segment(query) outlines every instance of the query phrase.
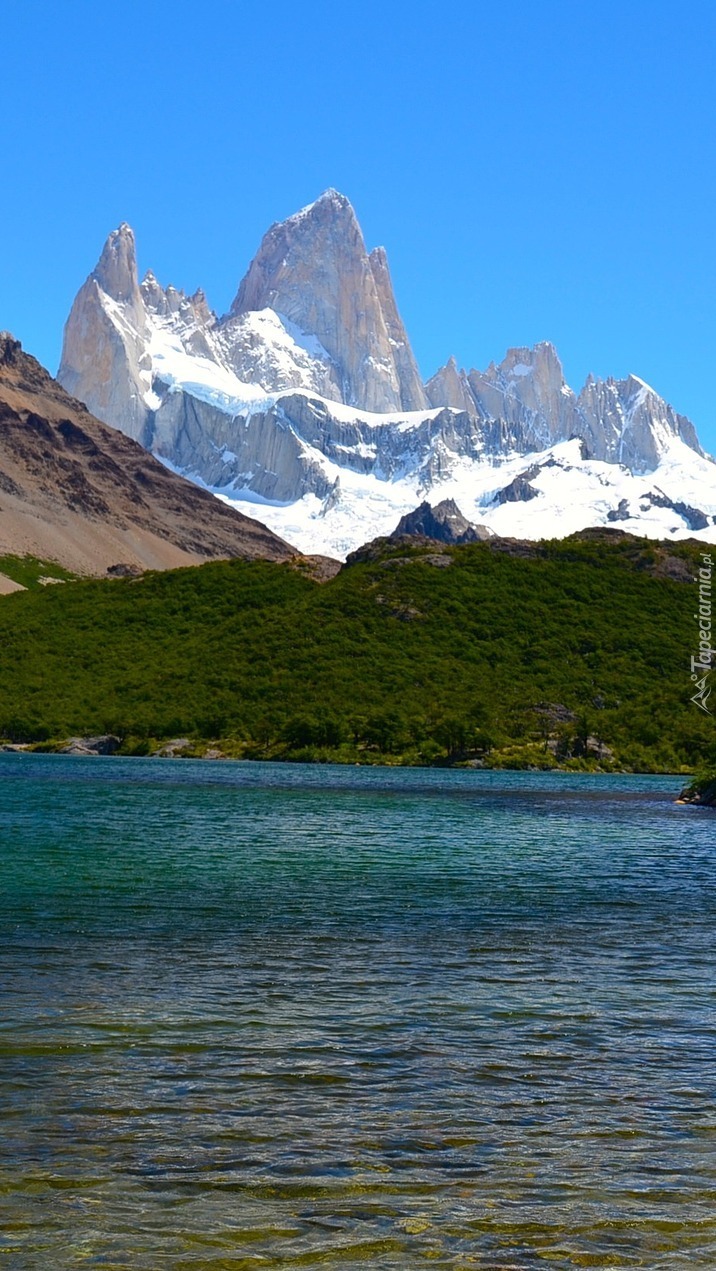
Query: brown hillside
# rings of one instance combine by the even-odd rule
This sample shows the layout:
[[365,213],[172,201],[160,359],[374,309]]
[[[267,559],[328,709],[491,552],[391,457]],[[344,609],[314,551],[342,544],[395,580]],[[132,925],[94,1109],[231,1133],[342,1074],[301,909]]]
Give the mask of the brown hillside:
[[95,419],[82,403],[71,397],[11,335],[0,332],[0,554],[37,555],[81,574],[98,575],[117,563],[152,569],[172,568],[221,557],[263,558],[281,562],[298,553],[263,525],[220,502],[214,496],[168,470],[131,438]]

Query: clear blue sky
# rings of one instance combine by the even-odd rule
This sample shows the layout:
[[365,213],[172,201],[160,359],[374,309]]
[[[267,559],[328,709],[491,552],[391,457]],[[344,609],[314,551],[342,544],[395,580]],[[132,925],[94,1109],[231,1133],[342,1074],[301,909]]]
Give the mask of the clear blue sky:
[[213,307],[223,313],[265,229],[333,185],[353,201],[369,245],[386,245],[403,316],[426,377],[453,352],[462,365],[483,367],[513,345],[553,340],[574,388],[588,375],[639,373],[695,422],[708,449],[716,450],[714,351],[716,344],[716,8],[712,0],[486,3],[305,0],[120,3],[22,0],[2,12],[0,93],[4,181],[0,212],[0,326],[9,328],[54,371],[58,363],[62,327],[74,294],[94,264],[108,231],[126,218],[137,232],[140,266],[189,291],[202,284]]

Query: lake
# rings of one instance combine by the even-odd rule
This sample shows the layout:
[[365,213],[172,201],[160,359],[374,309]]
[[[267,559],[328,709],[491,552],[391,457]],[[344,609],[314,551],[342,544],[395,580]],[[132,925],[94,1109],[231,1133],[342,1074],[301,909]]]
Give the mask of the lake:
[[214,1271],[262,1268],[669,1268],[716,1267],[716,813],[674,804],[680,778],[78,758],[8,754],[0,756],[0,993],[0,1256],[8,1269],[85,1267]]

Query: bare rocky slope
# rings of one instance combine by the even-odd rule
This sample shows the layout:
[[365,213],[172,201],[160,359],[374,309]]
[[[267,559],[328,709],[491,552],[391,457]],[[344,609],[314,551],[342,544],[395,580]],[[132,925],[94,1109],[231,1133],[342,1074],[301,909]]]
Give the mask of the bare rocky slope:
[[138,568],[165,569],[226,557],[264,558],[279,562],[295,555],[294,549],[258,522],[225,505],[189,481],[169,471],[134,440],[95,419],[83,404],[71,397],[9,333],[0,333],[0,555],[30,555],[53,561],[78,574],[97,575],[120,563]]

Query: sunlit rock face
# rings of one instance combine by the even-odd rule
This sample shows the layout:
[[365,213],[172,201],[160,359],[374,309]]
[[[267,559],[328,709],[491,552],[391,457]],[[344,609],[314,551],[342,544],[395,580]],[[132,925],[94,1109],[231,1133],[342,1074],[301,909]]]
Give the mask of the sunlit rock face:
[[235,316],[269,308],[318,340],[334,364],[341,402],[373,412],[390,412],[425,408],[426,397],[395,301],[384,249],[376,249],[369,257],[357,219],[349,200],[330,189],[317,202],[281,223],[270,227],[240,286],[230,313]]
[[146,444],[145,426],[148,412],[144,397],[151,384],[151,363],[148,353],[148,331],[144,306],[138,282],[134,233],[126,223],[109,235],[97,265],[78,293],[65,327],[61,364],[58,373],[59,382],[74,396],[85,402],[93,414],[105,422],[112,423],[137,440]]
[[500,420],[504,426],[497,440],[498,448],[514,448],[528,453],[576,436],[584,441],[591,458],[625,465],[636,473],[653,470],[676,437],[699,454],[703,454],[693,424],[678,413],[641,380],[632,375],[622,380],[598,380],[590,376],[578,396],[566,383],[557,351],[549,342],[543,342],[531,348],[511,348],[499,365],[492,363],[485,372],[460,370],[452,357],[425,385],[431,405],[447,404],[483,421]]

